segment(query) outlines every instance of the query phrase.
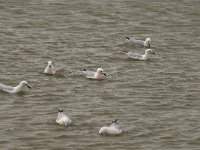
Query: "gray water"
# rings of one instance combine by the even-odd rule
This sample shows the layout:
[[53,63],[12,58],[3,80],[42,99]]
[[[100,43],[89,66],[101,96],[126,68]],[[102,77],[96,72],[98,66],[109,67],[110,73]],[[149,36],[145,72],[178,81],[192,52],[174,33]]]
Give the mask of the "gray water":
[[[46,150],[71,149],[82,149],[149,150],[173,150],[177,149],[188,150],[198,150],[200,146],[200,96],[199,92],[200,72],[200,43],[200,29],[199,8],[200,4],[198,0],[167,0],[162,2],[145,0],[75,0],[71,1],[63,0],[1,0],[0,8],[0,82],[9,85],[15,86],[22,80],[28,81],[32,89],[25,89],[25,93],[14,95],[0,91],[0,149],[11,150],[38,149]],[[145,49],[131,46],[125,40],[126,36],[144,40],[149,36],[152,40],[151,45],[157,55],[147,62],[131,60],[121,51],[128,50],[143,53]],[[124,133],[117,136],[101,136],[97,133],[101,127],[110,124],[113,119],[119,119],[119,123]],[[107,75],[107,79],[102,81],[95,81],[84,78],[81,73],[84,68],[95,71],[98,67],[102,67]],[[73,124],[68,127],[60,126],[55,123],[58,109],[62,109],[73,119]],[[49,60],[55,61],[58,70],[55,76],[44,76],[43,71]]]

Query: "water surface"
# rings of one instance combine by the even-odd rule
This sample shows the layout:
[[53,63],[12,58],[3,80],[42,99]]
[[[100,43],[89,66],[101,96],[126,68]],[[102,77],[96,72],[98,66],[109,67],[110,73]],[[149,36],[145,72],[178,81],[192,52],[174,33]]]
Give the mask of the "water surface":
[[[200,63],[199,43],[200,39],[199,1],[195,0],[190,1],[184,0],[170,0],[163,2],[143,0],[117,0],[113,1],[105,0],[100,1],[90,0],[77,0],[73,1],[61,0],[31,0],[9,1],[2,0],[0,4],[0,33],[1,37],[0,44],[0,82],[15,86],[22,80],[27,80],[33,90],[26,89],[25,94],[11,95],[0,91],[0,121],[0,141],[1,149],[41,149],[45,150],[54,149],[110,149],[161,150],[178,149],[187,150],[199,149],[200,143],[200,105],[199,101]],[[145,49],[130,46],[125,40],[125,36],[133,36],[138,39],[145,39],[149,36],[152,40],[152,47],[156,54],[150,62],[135,61],[127,57],[122,51],[126,49],[143,53]],[[109,124],[113,119],[118,119],[124,133],[119,136],[101,136],[97,134],[101,127]],[[103,81],[88,80],[81,76],[81,69],[95,70],[101,66],[107,75],[107,79]],[[73,119],[73,125],[67,128],[60,126],[55,123],[58,108],[63,109]],[[59,70],[55,76],[47,76],[42,73],[48,60],[53,60]]]

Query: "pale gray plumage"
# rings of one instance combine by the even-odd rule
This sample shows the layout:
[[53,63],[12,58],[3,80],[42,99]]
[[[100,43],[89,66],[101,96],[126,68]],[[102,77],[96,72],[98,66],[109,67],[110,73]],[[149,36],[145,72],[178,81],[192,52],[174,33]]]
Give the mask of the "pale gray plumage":
[[51,61],[48,61],[48,64],[45,68],[44,73],[47,74],[52,75],[56,73],[55,66],[54,65],[55,63]]
[[56,119],[56,123],[60,125],[68,126],[69,125],[73,122],[72,121],[63,111],[64,110],[58,110],[58,114]]
[[148,38],[144,41],[142,40],[137,40],[133,38],[126,37],[127,41],[131,44],[135,46],[143,47],[150,48],[150,44],[151,40],[152,39]]
[[106,74],[104,72],[102,68],[98,68],[96,72],[92,71],[86,71],[84,68],[83,72],[86,78],[92,79],[101,80],[106,78]]
[[30,89],[32,88],[28,85],[27,81],[22,81],[19,83],[20,84],[15,87],[10,86],[0,83],[0,90],[2,90],[8,93],[14,94],[17,93],[22,92],[24,87],[26,86]]
[[128,57],[129,56],[131,58],[138,60],[144,60],[145,61],[150,59],[151,55],[151,54],[155,55],[154,51],[151,49],[147,49],[146,51],[145,49],[145,54],[141,54],[132,52],[128,52],[126,53]]
[[116,122],[117,122],[117,118],[115,121],[114,120],[110,126],[106,126],[102,127],[99,131],[99,134],[103,134],[114,135],[118,135],[122,133],[122,131],[120,127]]

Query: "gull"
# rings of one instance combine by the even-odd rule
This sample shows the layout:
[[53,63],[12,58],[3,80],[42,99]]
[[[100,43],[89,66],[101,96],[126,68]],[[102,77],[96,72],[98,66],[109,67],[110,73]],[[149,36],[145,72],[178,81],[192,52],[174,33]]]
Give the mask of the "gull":
[[103,127],[99,130],[99,134],[103,134],[114,135],[118,135],[122,133],[122,131],[119,126],[120,125],[116,124],[118,120],[118,119],[115,120],[111,122],[113,123],[109,126],[105,126]]
[[150,48],[150,44],[151,40],[152,39],[148,38],[144,41],[142,40],[137,40],[133,38],[126,37],[126,38],[128,41],[130,43],[135,46],[143,47]]
[[0,83],[0,89],[8,93],[14,94],[17,93],[22,92],[24,87],[26,86],[30,89],[32,88],[28,85],[27,81],[22,81],[18,84],[20,85],[15,86],[17,87],[8,86],[4,84]]
[[86,71],[86,69],[83,70],[83,72],[86,78],[92,79],[101,80],[106,78],[106,74],[104,72],[102,68],[98,68],[96,72],[92,71]]
[[67,126],[71,124],[72,122],[70,118],[65,114],[64,114],[63,110],[58,110],[58,115],[56,121],[57,124]]
[[150,59],[150,55],[153,54],[155,55],[154,51],[151,49],[147,49],[146,48],[145,53],[144,55],[136,53],[130,52],[126,52],[127,56],[129,56],[129,57],[137,60],[141,60],[145,61]]
[[48,64],[45,69],[44,72],[46,74],[52,75],[56,73],[55,67],[54,66],[54,62],[50,61],[48,61]]

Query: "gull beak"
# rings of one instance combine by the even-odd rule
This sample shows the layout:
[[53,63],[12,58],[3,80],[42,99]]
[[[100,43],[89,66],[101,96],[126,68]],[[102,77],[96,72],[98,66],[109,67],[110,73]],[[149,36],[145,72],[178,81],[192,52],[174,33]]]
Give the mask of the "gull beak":
[[63,110],[58,110],[59,113],[63,112]]
[[155,55],[154,51],[153,54]]
[[125,38],[128,40],[131,38],[127,37]]
[[116,123],[118,120],[119,119],[114,119],[116,120],[112,121],[112,123]]
[[30,90],[32,88],[27,84],[27,86]]
[[104,72],[103,74],[106,76],[107,76]]
[[50,66],[49,64],[50,69],[54,63],[53,61]]

